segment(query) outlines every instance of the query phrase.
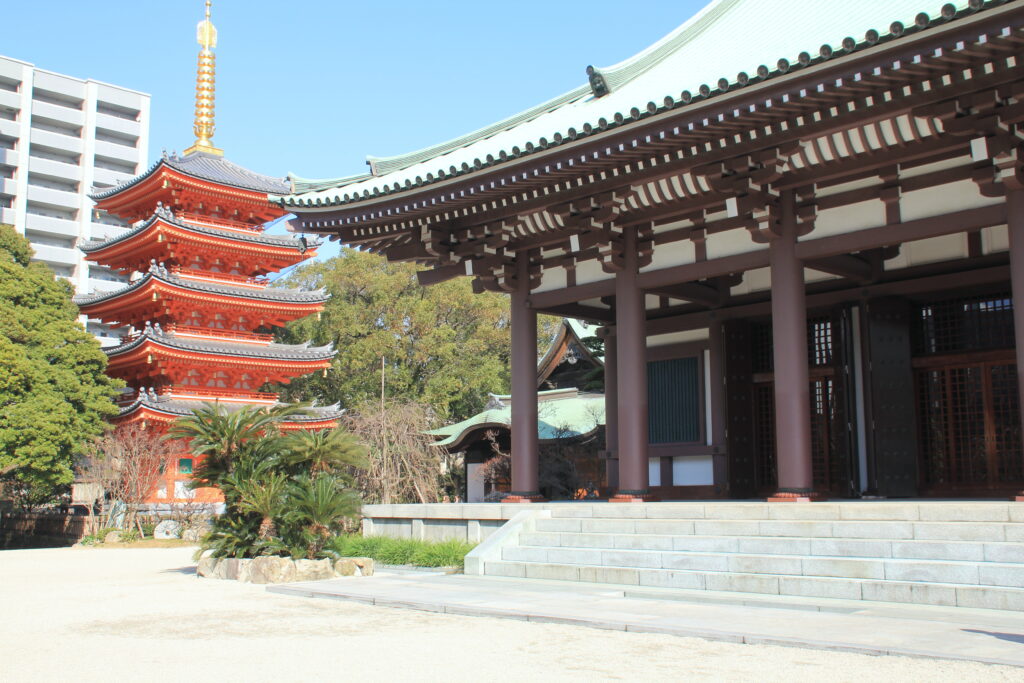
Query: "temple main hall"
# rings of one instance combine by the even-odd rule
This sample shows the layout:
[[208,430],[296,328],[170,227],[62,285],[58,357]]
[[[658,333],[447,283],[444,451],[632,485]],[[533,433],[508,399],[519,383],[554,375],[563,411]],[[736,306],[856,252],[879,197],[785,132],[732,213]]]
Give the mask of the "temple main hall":
[[[588,67],[581,86],[482,129],[407,155],[369,158],[369,174],[323,181],[293,178],[289,189],[270,198],[295,216],[291,230],[322,235],[398,260],[424,263],[423,285],[469,276],[479,290],[508,292],[512,308],[511,502],[541,500],[537,474],[536,319],[543,312],[600,324],[605,343],[607,476],[618,501],[758,497],[778,501],[881,497],[1013,497],[1024,488],[1021,422],[1024,357],[1024,275],[1024,4],[998,1],[867,0],[842,6],[819,1],[788,6],[754,0],[717,0],[651,47],[613,67]],[[296,86],[304,102],[328,84]]]

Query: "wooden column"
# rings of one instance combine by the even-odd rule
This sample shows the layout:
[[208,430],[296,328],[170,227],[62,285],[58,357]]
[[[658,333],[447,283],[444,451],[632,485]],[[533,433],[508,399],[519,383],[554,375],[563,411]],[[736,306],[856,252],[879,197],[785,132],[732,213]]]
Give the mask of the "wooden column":
[[538,483],[538,414],[537,391],[537,313],[529,306],[529,258],[527,252],[520,252],[516,258],[517,277],[516,288],[511,293],[511,389],[512,393],[511,416],[511,493],[502,501],[521,503],[541,501]]
[[715,492],[725,495],[729,494],[728,456],[726,446],[726,426],[727,414],[725,384],[725,335],[722,321],[713,316],[709,328],[708,372],[709,382],[708,386],[710,414],[711,432],[708,436],[708,443],[713,446],[713,473]]
[[601,327],[598,333],[604,342],[604,378],[606,475],[607,487],[609,491],[617,490],[619,485],[618,434],[618,405],[617,346],[615,330],[613,326]]
[[802,263],[796,256],[797,228],[794,191],[784,191],[780,197],[778,235],[770,241],[771,304],[773,343],[776,446],[778,491],[768,499],[772,502],[795,501],[805,502],[824,498],[813,491],[810,420],[809,379],[805,290]]
[[[1011,289],[1013,304],[1019,407],[1021,415],[1021,426],[1024,430],[1024,189],[1007,188],[1007,206],[1011,279]],[[1015,497],[1017,501],[1024,502],[1024,490]]]
[[648,409],[646,354],[646,317],[643,292],[638,285],[637,232],[636,227],[626,227],[623,233],[623,263],[615,278],[617,360],[619,490],[611,500],[615,502],[637,502],[653,499],[649,491],[648,448]]

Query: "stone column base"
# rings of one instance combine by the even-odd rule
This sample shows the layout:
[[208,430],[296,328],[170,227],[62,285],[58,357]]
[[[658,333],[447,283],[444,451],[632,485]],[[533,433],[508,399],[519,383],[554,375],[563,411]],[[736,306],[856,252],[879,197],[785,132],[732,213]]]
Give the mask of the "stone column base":
[[548,501],[538,492],[510,492],[506,497],[501,500],[502,503],[542,503]]
[[1024,491],[1023,491],[1019,493],[1012,499],[1014,502],[1024,502]]
[[827,495],[821,492],[807,491],[779,491],[767,497],[767,502],[795,502],[799,503],[814,502],[819,502],[828,500]]
[[608,500],[612,503],[637,503],[658,501],[659,497],[648,491],[620,491]]

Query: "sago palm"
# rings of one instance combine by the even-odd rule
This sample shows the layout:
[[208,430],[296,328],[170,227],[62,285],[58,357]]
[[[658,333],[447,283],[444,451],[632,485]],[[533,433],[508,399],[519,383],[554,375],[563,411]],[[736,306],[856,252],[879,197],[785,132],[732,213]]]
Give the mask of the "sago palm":
[[346,469],[351,468],[363,469],[367,467],[366,450],[352,434],[341,428],[317,430],[299,430],[283,438],[284,458],[289,464],[306,467],[311,475],[316,476],[326,473],[342,476],[347,484],[351,484],[351,477],[347,475]]
[[314,477],[302,476],[292,484],[289,500],[289,521],[302,529],[306,540],[308,559],[315,559],[331,536],[337,530],[344,519],[353,516],[358,512],[360,503],[358,496],[353,492],[344,489],[338,479],[328,474]]
[[237,508],[240,512],[257,514],[261,516],[261,521],[258,534],[260,539],[266,540],[276,536],[277,531],[274,519],[282,513],[286,494],[289,487],[288,476],[278,472],[269,472],[258,478],[252,478],[237,482],[235,488],[235,492],[237,496]]

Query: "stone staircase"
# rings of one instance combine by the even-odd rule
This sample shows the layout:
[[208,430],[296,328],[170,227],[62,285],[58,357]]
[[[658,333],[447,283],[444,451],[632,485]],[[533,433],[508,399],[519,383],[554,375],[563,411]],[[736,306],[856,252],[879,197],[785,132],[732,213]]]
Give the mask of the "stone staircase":
[[850,502],[803,504],[734,503],[580,504],[549,505],[548,509],[523,511],[467,558],[467,574],[620,584],[626,586],[831,599],[858,600],[1024,611],[1024,503],[911,502]]

